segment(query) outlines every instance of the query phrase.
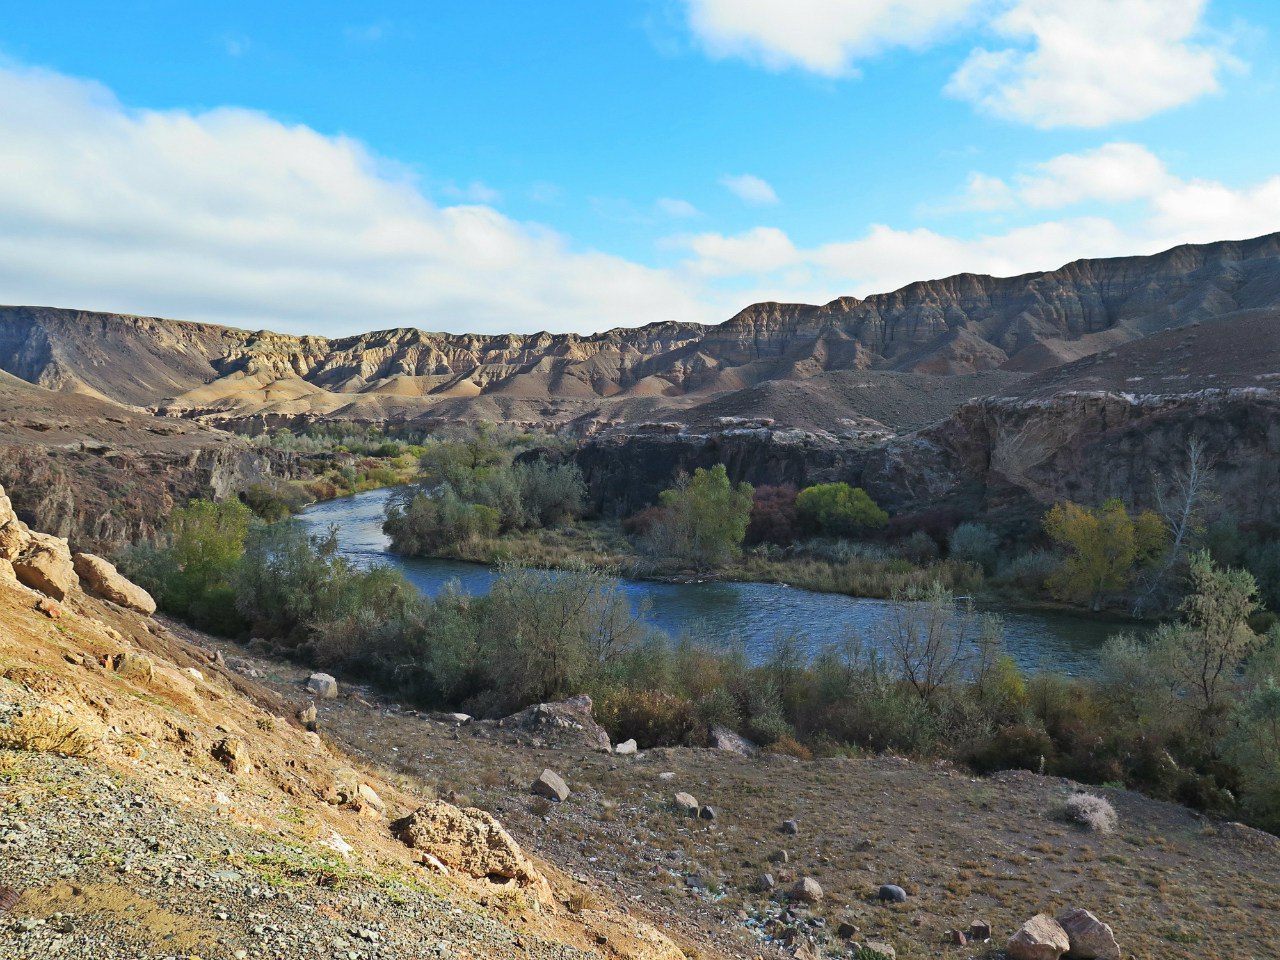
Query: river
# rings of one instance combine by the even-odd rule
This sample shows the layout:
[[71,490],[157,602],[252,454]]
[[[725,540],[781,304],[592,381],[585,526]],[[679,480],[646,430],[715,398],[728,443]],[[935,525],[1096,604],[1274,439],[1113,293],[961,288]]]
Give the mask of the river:
[[[803,636],[811,649],[841,642],[854,634],[872,646],[878,625],[885,621],[890,607],[889,601],[813,592],[780,584],[725,582],[671,583],[624,579],[622,584],[635,609],[646,608],[646,619],[670,636],[721,637],[726,644],[743,643],[753,661],[766,657],[779,635],[795,632]],[[432,597],[450,580],[457,580],[469,594],[486,593],[496,573],[487,566],[450,560],[404,558],[393,554],[381,528],[385,504],[393,491],[382,489],[311,505],[298,520],[317,535],[336,526],[340,553],[357,565],[386,564],[399,568],[417,588]],[[1126,626],[1063,613],[995,608],[1003,620],[1005,649],[1025,670],[1050,669],[1084,676],[1095,671],[1097,654],[1106,637]]]

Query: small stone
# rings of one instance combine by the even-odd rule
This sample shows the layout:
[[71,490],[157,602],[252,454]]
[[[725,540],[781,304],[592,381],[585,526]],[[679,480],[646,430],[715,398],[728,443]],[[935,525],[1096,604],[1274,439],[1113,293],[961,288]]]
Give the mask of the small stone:
[[859,928],[855,925],[847,921],[839,923],[837,930],[837,935],[840,939],[849,940],[853,938],[858,932]]
[[948,937],[950,943],[954,945],[963,946],[968,945],[968,938],[964,932],[958,929],[954,929],[949,932]]
[[629,739],[616,745],[614,751],[617,755],[633,755],[637,753],[638,747],[635,739]]
[[686,792],[679,792],[674,795],[673,801],[676,808],[682,813],[688,816],[696,817],[701,806],[697,800],[690,794]]
[[386,810],[386,804],[368,783],[361,783],[358,788],[357,798],[362,812],[369,812],[380,815],[384,814]]
[[772,891],[776,885],[773,875],[769,873],[763,873],[757,880],[757,888],[764,892]]
[[799,822],[793,819],[784,822],[782,826],[782,831],[789,835],[798,835],[799,831]]
[[550,769],[545,769],[531,786],[531,793],[558,802],[562,802],[567,799],[570,794],[570,789],[562,778]]
[[908,898],[906,891],[900,886],[892,884],[885,884],[880,886],[877,895],[879,900],[883,902],[902,903],[906,902]]
[[716,812],[711,806],[703,805],[698,812],[698,816],[701,820],[710,821],[714,821],[716,818]]
[[772,863],[786,865],[789,861],[789,855],[788,851],[784,849],[780,849],[771,854],[768,859]]
[[991,926],[989,922],[982,920],[976,920],[971,923],[969,931],[969,939],[975,942],[986,942],[990,940],[992,935]]
[[338,683],[334,677],[325,673],[313,673],[306,682],[306,689],[320,699],[332,699],[338,697]]
[[790,892],[791,898],[805,903],[816,903],[823,899],[824,893],[819,883],[811,877],[802,877],[793,887]]

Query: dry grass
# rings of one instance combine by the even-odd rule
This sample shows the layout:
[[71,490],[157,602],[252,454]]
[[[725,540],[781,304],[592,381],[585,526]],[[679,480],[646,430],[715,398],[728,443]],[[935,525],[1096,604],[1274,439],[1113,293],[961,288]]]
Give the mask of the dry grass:
[[51,753],[80,758],[89,756],[94,750],[94,741],[83,734],[71,718],[46,710],[37,710],[17,717],[6,727],[0,728],[0,747],[21,751]]
[[1085,793],[1076,793],[1069,798],[1064,807],[1064,815],[1069,820],[1084,826],[1093,832],[1108,833],[1114,831],[1118,824],[1118,817],[1113,807],[1105,798]]

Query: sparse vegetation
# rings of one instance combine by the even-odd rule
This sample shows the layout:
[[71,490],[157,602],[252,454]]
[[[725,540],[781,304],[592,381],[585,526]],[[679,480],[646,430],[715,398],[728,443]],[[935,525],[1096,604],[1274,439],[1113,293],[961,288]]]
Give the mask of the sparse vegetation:
[[1118,824],[1118,818],[1112,805],[1104,798],[1096,795],[1084,793],[1075,793],[1064,804],[1064,814],[1067,819],[1083,826],[1092,831],[1100,833],[1111,833]]

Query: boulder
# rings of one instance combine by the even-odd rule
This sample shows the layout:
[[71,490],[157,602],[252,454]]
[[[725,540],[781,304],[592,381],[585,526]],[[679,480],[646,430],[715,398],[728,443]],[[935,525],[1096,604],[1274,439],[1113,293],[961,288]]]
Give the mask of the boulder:
[[799,825],[797,820],[786,820],[782,825],[782,832],[789,835],[798,835],[799,831]]
[[893,884],[884,884],[879,887],[878,894],[878,899],[883,902],[898,903],[904,903],[908,898],[906,891],[900,886]]
[[756,883],[757,889],[763,892],[772,891],[776,885],[775,879],[771,873],[764,873],[759,876]]
[[698,812],[699,819],[706,821],[713,821],[716,819],[717,815],[713,807],[706,805],[702,805]]
[[1054,918],[1045,914],[1038,914],[1027,921],[1006,943],[1006,954],[1009,960],[1058,960],[1070,948],[1070,941],[1064,929]]
[[11,562],[16,576],[21,583],[56,600],[63,600],[79,582],[67,542],[63,539],[32,532],[28,546]]
[[567,799],[571,791],[563,779],[553,771],[545,768],[531,786],[531,793],[556,802],[562,802]]
[[990,940],[992,933],[990,923],[984,920],[976,920],[971,923],[969,930],[969,939],[975,942],[985,943]]
[[325,673],[314,673],[306,680],[306,689],[320,699],[332,699],[338,697],[338,683],[334,677]]
[[807,903],[816,903],[823,899],[824,893],[819,883],[811,877],[803,877],[795,883],[790,892],[790,898]]
[[0,581],[11,582],[17,582],[17,578],[11,563],[8,559],[0,557]]
[[896,950],[889,944],[879,941],[868,941],[863,945],[863,949],[882,956],[891,960],[896,960]]
[[409,847],[429,853],[450,868],[475,878],[497,883],[513,882],[519,887],[528,888],[545,903],[552,901],[550,887],[515,841],[491,815],[478,809],[462,809],[441,801],[433,801],[391,824],[392,833]]
[[615,753],[621,755],[633,755],[637,753],[638,747],[637,743],[635,739],[629,739],[616,745],[614,749]]
[[114,603],[150,616],[155,613],[156,603],[149,593],[120,574],[114,565],[102,558],[86,553],[76,553],[73,559],[73,567],[85,588]]
[[709,743],[712,748],[741,755],[746,757],[755,756],[758,752],[758,747],[750,741],[726,727],[717,725],[712,727],[709,734]]
[[1062,911],[1055,918],[1067,935],[1070,946],[1066,955],[1071,960],[1121,960],[1120,949],[1110,926],[1102,922],[1088,910],[1076,908]]
[[682,814],[693,817],[697,816],[701,806],[696,798],[686,792],[679,792],[674,795],[673,801],[674,805]]
[[343,805],[356,802],[359,796],[360,781],[359,775],[355,770],[348,768],[340,768],[333,772],[330,784],[325,793],[325,798],[328,803],[336,805]]

